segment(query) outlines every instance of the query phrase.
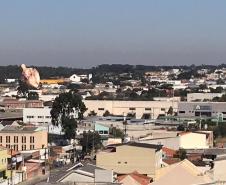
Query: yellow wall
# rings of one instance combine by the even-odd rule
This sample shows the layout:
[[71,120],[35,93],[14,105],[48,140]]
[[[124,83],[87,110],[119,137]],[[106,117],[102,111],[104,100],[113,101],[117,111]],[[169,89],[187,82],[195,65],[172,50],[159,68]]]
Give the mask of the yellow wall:
[[132,172],[137,171],[142,174],[146,174],[151,177],[154,177],[155,173],[156,165],[156,156],[155,149],[153,149],[123,145],[124,146],[119,146],[116,148],[116,152],[106,153],[108,152],[102,152],[97,154],[96,161],[97,166],[100,167],[110,170],[112,170],[120,174],[127,174]]
[[45,84],[56,84],[65,82],[65,80],[63,79],[44,79],[40,80],[40,83]]
[[[26,133],[0,133],[0,136],[2,136],[2,143],[0,143],[2,146],[11,145],[18,145],[18,150],[21,151],[22,149],[22,145],[26,145],[26,150],[30,150],[30,145],[34,145],[34,149],[41,149],[43,144],[45,148],[46,146],[47,148],[48,140],[48,136],[47,131],[34,131],[36,132]],[[10,143],[6,143],[6,136],[10,136]],[[18,143],[14,143],[14,136],[18,136]],[[22,136],[26,136],[26,143],[22,143]],[[30,143],[30,136],[33,136],[34,138],[34,143]]]

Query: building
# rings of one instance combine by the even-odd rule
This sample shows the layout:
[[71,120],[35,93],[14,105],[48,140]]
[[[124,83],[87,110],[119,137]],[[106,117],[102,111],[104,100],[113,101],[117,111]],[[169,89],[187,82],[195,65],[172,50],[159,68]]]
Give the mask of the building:
[[153,178],[155,175],[156,168],[157,169],[161,167],[162,159],[162,146],[160,145],[156,145],[137,143],[125,143],[127,144],[122,144],[116,145],[112,152],[103,152],[97,153],[96,158],[96,165],[101,168],[112,170],[118,174],[122,175],[131,173],[135,171],[143,175],[146,175]]
[[16,109],[31,108],[43,107],[43,101],[37,100],[25,100],[9,99],[4,99],[1,103],[0,101],[0,105],[6,109]]
[[4,147],[0,146],[0,182],[4,179],[8,178],[7,177],[7,167],[8,163],[7,162],[7,158],[11,156],[8,155],[7,149]]
[[132,115],[130,114],[135,115],[135,117],[139,119],[143,117],[145,116],[143,115],[150,115],[150,119],[154,119],[158,118],[158,116],[167,114],[168,111],[170,107],[173,107],[174,111],[177,111],[178,102],[170,101],[124,101],[104,100],[84,100],[84,102],[87,108],[87,112],[86,110],[85,115],[86,116],[92,111],[93,111],[98,114],[96,115],[99,116],[103,116],[106,110],[107,111],[114,115],[125,115],[123,116]]
[[0,133],[0,145],[1,145],[7,148],[11,148],[16,151],[20,151],[33,150],[46,148],[48,143],[48,138],[47,131],[43,130],[38,127],[24,126],[7,126],[1,130]]
[[156,178],[155,181],[151,184],[156,185],[167,185],[165,184],[174,185],[189,185],[193,184],[194,185],[210,183],[212,182],[211,178],[207,175],[203,173],[194,165],[189,161],[186,159],[182,161],[157,170],[156,174]]
[[177,150],[181,148],[186,149],[201,149],[212,148],[213,146],[213,132],[211,131],[200,131],[198,132],[180,132],[176,134],[178,135],[173,136],[174,133],[171,134],[173,135],[166,134],[166,136],[165,137],[162,133],[159,137],[157,135],[154,139],[154,137],[146,136],[148,137],[140,138],[139,141],[140,143],[155,144],[159,144],[164,146],[165,147],[175,150]]
[[124,185],[130,185],[134,184],[139,185],[150,185],[151,181],[152,183],[152,178],[146,176],[138,173],[138,172],[135,171],[135,172],[128,174],[119,176],[117,179],[118,179],[118,182],[122,183]]
[[108,137],[109,135],[109,127],[107,127],[103,125],[96,123],[95,124],[95,129],[94,127],[95,132],[99,132],[97,133],[102,137]]
[[23,108],[23,122],[26,123],[39,123],[37,124],[51,123],[51,116],[50,114],[51,108],[47,107],[43,107],[41,108]]
[[201,102],[205,100],[210,101],[214,98],[216,97],[220,97],[224,94],[220,93],[188,93],[187,96],[187,101],[190,102],[197,101],[195,102],[200,101],[201,101]]
[[183,117],[192,117],[209,118],[219,118],[218,121],[225,121],[226,119],[226,102],[179,102],[178,105],[178,116]]

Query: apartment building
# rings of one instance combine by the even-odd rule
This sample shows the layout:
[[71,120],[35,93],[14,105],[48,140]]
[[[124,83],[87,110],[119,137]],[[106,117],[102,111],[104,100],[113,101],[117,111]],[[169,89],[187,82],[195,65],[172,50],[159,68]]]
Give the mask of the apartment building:
[[106,110],[107,111],[114,115],[125,115],[123,116],[131,115],[135,115],[135,117],[139,119],[144,117],[145,115],[149,115],[149,118],[154,119],[158,118],[159,115],[166,115],[170,107],[173,107],[174,111],[177,111],[178,103],[177,101],[124,101],[104,100],[84,100],[84,102],[87,108],[87,110],[84,115],[86,116],[92,111],[94,111],[99,116],[103,116]]
[[28,126],[7,126],[1,130],[0,131],[0,145],[6,147],[6,148],[10,148],[16,151],[23,151],[30,150],[41,149],[47,147],[48,142],[48,138],[47,131],[42,129],[38,127]]

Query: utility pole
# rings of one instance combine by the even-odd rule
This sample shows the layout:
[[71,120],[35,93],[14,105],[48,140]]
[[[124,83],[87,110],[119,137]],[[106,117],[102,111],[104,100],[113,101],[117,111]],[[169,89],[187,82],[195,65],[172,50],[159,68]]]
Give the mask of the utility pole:
[[13,150],[11,145],[10,149],[11,161],[10,174],[10,179],[11,183],[10,181],[11,185],[13,185],[13,159],[12,150]]

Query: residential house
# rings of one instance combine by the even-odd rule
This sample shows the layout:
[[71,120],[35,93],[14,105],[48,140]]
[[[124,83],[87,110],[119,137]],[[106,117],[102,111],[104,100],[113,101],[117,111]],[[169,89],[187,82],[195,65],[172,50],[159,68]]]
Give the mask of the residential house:
[[112,170],[118,174],[128,174],[133,172],[136,171],[141,174],[146,175],[153,178],[155,175],[156,168],[157,169],[161,167],[162,159],[162,146],[160,145],[154,145],[148,144],[136,143],[130,142],[132,143],[121,144],[115,145],[115,149],[111,150],[111,152],[101,152],[97,153],[96,158],[96,165],[101,168]]

